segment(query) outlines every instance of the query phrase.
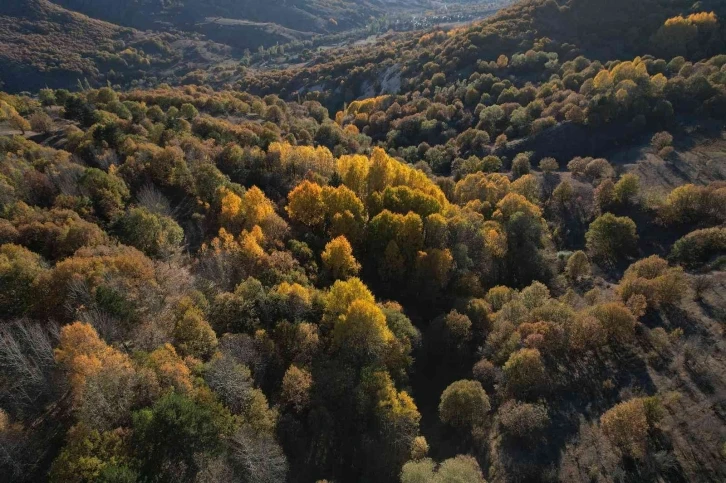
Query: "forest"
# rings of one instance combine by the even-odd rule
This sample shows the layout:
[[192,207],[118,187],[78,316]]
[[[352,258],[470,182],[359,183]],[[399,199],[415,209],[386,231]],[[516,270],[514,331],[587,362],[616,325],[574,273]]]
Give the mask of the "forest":
[[[132,85],[100,76],[25,92],[0,92],[0,472],[9,482],[196,483],[324,483],[719,482],[726,478],[726,8],[720,1],[649,0],[522,0],[472,25],[385,34],[372,42],[318,51],[308,63],[279,70],[220,63],[162,78],[152,70],[189,57],[166,33],[157,38],[74,14],[66,19],[90,41],[63,34],[79,48],[93,49],[92,39],[117,36],[162,49],[150,57],[140,49]],[[18,64],[50,61],[37,51],[9,49]],[[16,75],[39,86],[39,64]],[[94,62],[71,54],[69,62]],[[13,42],[28,42],[21,29]]]

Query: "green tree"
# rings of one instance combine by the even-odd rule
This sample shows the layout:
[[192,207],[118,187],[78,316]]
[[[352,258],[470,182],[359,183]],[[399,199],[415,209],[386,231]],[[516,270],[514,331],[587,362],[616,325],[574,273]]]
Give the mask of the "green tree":
[[606,213],[592,222],[585,236],[587,247],[593,257],[608,262],[613,262],[623,257],[636,253],[638,237],[636,226],[632,219],[625,217],[618,217],[610,213]]
[[616,201],[621,204],[627,205],[633,203],[639,192],[639,177],[633,174],[626,174],[620,178],[614,187],[614,196]]
[[568,258],[566,266],[566,272],[569,278],[574,281],[578,281],[582,279],[590,276],[591,270],[589,259],[584,251],[579,250],[575,252]]
[[403,466],[400,477],[401,483],[486,483],[480,468],[475,458],[467,455],[460,455],[446,460],[437,466],[435,462],[429,458],[425,458],[417,461],[410,461]]
[[140,463],[140,476],[145,479],[166,482],[177,481],[178,476],[164,470],[182,464],[186,478],[192,477],[198,470],[198,454],[219,455],[223,448],[223,437],[230,434],[234,426],[232,417],[222,406],[212,402],[202,402],[174,392],[162,396],[151,408],[139,410],[133,414],[134,448]]
[[540,170],[545,173],[548,174],[558,170],[559,169],[559,165],[555,158],[547,157],[540,160],[539,165]]
[[154,213],[143,207],[133,207],[119,221],[121,236],[123,241],[139,249],[149,256],[155,258],[168,258],[178,250],[184,238],[184,233],[181,227],[170,217]]
[[541,356],[539,350],[535,349],[524,348],[512,354],[504,365],[503,369],[507,390],[514,395],[523,398],[536,394],[544,387],[544,382],[547,376],[544,364]]
[[439,407],[439,415],[442,422],[449,424],[454,427],[459,429],[470,428],[483,423],[491,408],[489,398],[481,385],[478,381],[466,380],[461,380],[453,383],[446,388],[441,396]]

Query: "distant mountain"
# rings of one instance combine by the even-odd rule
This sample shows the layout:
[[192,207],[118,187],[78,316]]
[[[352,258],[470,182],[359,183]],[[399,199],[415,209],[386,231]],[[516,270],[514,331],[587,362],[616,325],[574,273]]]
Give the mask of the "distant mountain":
[[184,73],[213,61],[218,62],[228,55],[228,47],[168,33],[155,34],[119,26],[68,10],[46,0],[23,0],[19,2],[0,2],[0,86],[7,91],[35,90],[45,87],[74,87],[81,81],[87,80],[93,83],[125,83],[159,73]]
[[[305,39],[314,34],[328,34],[363,27],[373,19],[392,12],[413,9],[420,10],[444,4],[427,0],[170,0],[56,0],[59,5],[97,18],[121,25],[141,29],[175,28],[182,31],[203,33],[209,38],[241,49]],[[453,3],[470,3],[465,0]]]
[[[295,44],[315,48],[311,39],[329,34],[343,35],[393,14],[415,19],[430,11],[448,11],[446,4],[432,0],[93,0],[0,0],[0,88],[13,92],[49,87],[70,88],[88,80],[91,86],[110,84],[128,85],[136,81],[152,84],[160,82],[193,82],[194,78],[185,78],[190,72],[198,71],[195,76],[207,76],[210,67],[224,64],[225,69],[237,69],[247,49],[255,53],[260,47]],[[479,3],[471,0],[455,0],[460,5]],[[508,0],[491,0],[490,4],[504,3]],[[240,77],[237,71],[232,77]]]

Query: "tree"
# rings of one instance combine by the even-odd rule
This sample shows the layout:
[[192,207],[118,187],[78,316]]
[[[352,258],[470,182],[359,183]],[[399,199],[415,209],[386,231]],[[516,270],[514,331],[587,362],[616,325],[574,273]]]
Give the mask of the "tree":
[[115,372],[121,373],[124,378],[131,377],[133,370],[129,357],[109,346],[100,338],[94,328],[88,324],[79,322],[62,327],[60,334],[60,342],[55,351],[55,359],[68,373],[76,407],[82,406],[87,390],[88,379],[103,372],[109,374]]
[[87,168],[83,173],[78,181],[79,187],[82,193],[90,198],[95,212],[101,217],[109,221],[115,220],[122,215],[126,200],[131,196],[129,190],[122,178],[111,172],[107,173],[97,168]]
[[520,397],[525,397],[536,394],[544,385],[546,377],[545,367],[538,349],[533,349],[525,348],[511,354],[503,368],[503,371],[507,389],[511,394]]
[[152,258],[167,258],[178,250],[184,238],[184,233],[181,227],[170,217],[154,213],[143,207],[133,207],[120,219],[120,229],[123,241],[139,249]]
[[385,316],[379,307],[370,301],[362,300],[355,300],[350,305],[345,316],[339,319],[334,326],[332,335],[334,346],[341,352],[356,355],[361,355],[367,358],[377,358],[382,355],[386,347],[394,338],[393,334],[387,326]]
[[298,221],[309,227],[314,228],[319,226],[324,222],[325,206],[322,197],[323,190],[319,185],[305,180],[291,191],[288,195],[288,205],[286,209],[291,219]]
[[201,359],[209,359],[217,346],[217,340],[216,335],[210,325],[205,319],[202,311],[196,307],[190,298],[186,297],[180,301],[176,311],[175,323],[172,333],[175,345],[183,356],[189,355]]
[[486,483],[480,468],[475,458],[467,455],[460,455],[446,460],[437,466],[435,462],[429,458],[407,462],[403,467],[401,472],[400,479],[401,483]]
[[531,172],[531,168],[530,159],[528,155],[524,153],[519,153],[514,159],[512,163],[512,173],[514,178],[518,178]]
[[570,279],[576,282],[582,279],[590,276],[591,270],[590,264],[587,256],[584,251],[578,250],[571,255],[567,260],[566,271],[567,274]]
[[223,448],[222,436],[231,434],[233,427],[233,418],[221,405],[208,401],[202,402],[174,392],[170,392],[160,398],[151,408],[141,409],[133,414],[133,436],[136,453],[140,460],[140,477],[159,481],[175,481],[178,476],[164,470],[181,464],[186,478],[193,476],[198,470],[197,454],[219,454]]
[[559,169],[559,165],[555,158],[547,157],[540,160],[539,165],[540,170],[546,174],[549,174],[558,170]]
[[375,300],[371,292],[360,279],[353,277],[345,281],[337,280],[330,289],[325,298],[325,305],[323,321],[326,325],[334,323],[347,312],[354,301],[360,300],[374,304]]
[[546,405],[508,401],[499,410],[499,419],[504,432],[507,436],[517,440],[524,441],[530,443],[535,443],[549,425],[550,421]]
[[424,436],[418,436],[414,438],[411,449],[411,460],[420,460],[425,458],[429,450],[429,446]]
[[662,157],[667,157],[673,150],[672,144],[673,142],[673,136],[666,131],[655,133],[651,140],[651,144],[657,153]]
[[243,426],[232,435],[229,441],[232,465],[241,469],[241,480],[250,483],[273,483],[286,481],[288,469],[287,459],[282,449],[273,436],[267,433],[260,433],[247,426]]
[[334,279],[344,279],[356,275],[361,267],[354,257],[352,251],[352,247],[346,238],[341,235],[326,244],[325,248],[321,256],[325,269],[330,272]]
[[451,310],[444,318],[445,333],[452,349],[459,351],[464,350],[471,339],[472,335],[472,323],[468,315],[462,314],[455,310]]
[[633,174],[624,174],[614,186],[614,196],[616,201],[621,204],[626,205],[633,203],[639,192],[639,177]]
[[606,262],[613,262],[622,257],[634,254],[637,248],[638,237],[635,223],[629,217],[618,217],[610,213],[606,213],[592,222],[585,236],[587,248],[593,256]]
[[449,424],[454,427],[459,429],[472,428],[477,425],[482,425],[491,408],[489,398],[481,385],[478,381],[466,380],[461,380],[453,383],[446,388],[441,396],[439,407],[439,415],[442,422]]
[[310,392],[313,380],[309,372],[292,364],[286,371],[282,381],[282,386],[281,399],[287,405],[293,408],[293,411],[300,412],[307,408],[310,398]]
[[24,136],[26,131],[30,130],[31,126],[29,122],[24,118],[20,114],[15,113],[10,116],[10,118],[8,122],[11,128],[16,129],[21,131]]
[[[130,431],[119,428],[113,431],[104,431],[100,432],[79,424],[69,430],[66,443],[50,468],[49,481],[54,482],[80,482],[87,481],[110,482],[119,480],[109,480],[105,478],[112,470],[117,474],[125,473],[135,476],[133,471],[128,467],[132,465],[132,449],[130,443]],[[135,477],[130,481],[136,481]]]
[[0,292],[0,317],[9,319],[13,317],[21,317],[29,311],[35,302],[35,287],[33,283],[44,270],[41,257],[24,247],[12,244],[0,245],[0,284],[3,288]]
[[622,303],[614,302],[609,302],[592,307],[592,314],[603,326],[609,337],[620,342],[626,342],[632,339],[635,330],[636,318]]
[[633,263],[624,274],[618,289],[622,299],[626,302],[635,295],[642,295],[649,306],[653,307],[660,304],[667,305],[674,305],[682,299],[688,286],[684,273],[680,267],[669,267],[668,262],[657,255],[653,255]]
[[605,178],[609,178],[614,176],[614,170],[609,162],[605,159],[601,158],[597,158],[587,162],[584,168],[584,175],[588,177],[592,181],[593,181]]
[[647,448],[649,425],[644,398],[636,398],[618,404],[602,415],[600,421],[602,429],[607,438],[625,454],[636,459],[641,459],[645,456]]
[[198,116],[198,111],[191,103],[185,103],[181,105],[180,113],[183,118],[188,120],[192,120]]
[[594,197],[600,212],[604,213],[611,209],[617,199],[615,191],[615,185],[612,180],[608,178],[602,181],[597,187],[594,192]]
[[711,259],[726,251],[726,228],[708,228],[700,230],[696,230],[679,239],[672,247],[669,259],[680,263],[689,268],[696,268],[706,263]]

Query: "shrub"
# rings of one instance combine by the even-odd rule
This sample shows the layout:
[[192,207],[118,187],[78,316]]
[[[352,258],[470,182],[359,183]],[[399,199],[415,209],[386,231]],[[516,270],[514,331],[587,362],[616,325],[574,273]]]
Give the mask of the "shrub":
[[36,113],[32,114],[29,120],[30,126],[33,131],[44,133],[47,133],[53,130],[53,122],[51,118],[46,113],[41,111],[37,111]]
[[708,228],[694,231],[676,241],[671,250],[670,259],[689,268],[696,268],[701,266],[713,258],[722,255],[726,253],[726,228]]

